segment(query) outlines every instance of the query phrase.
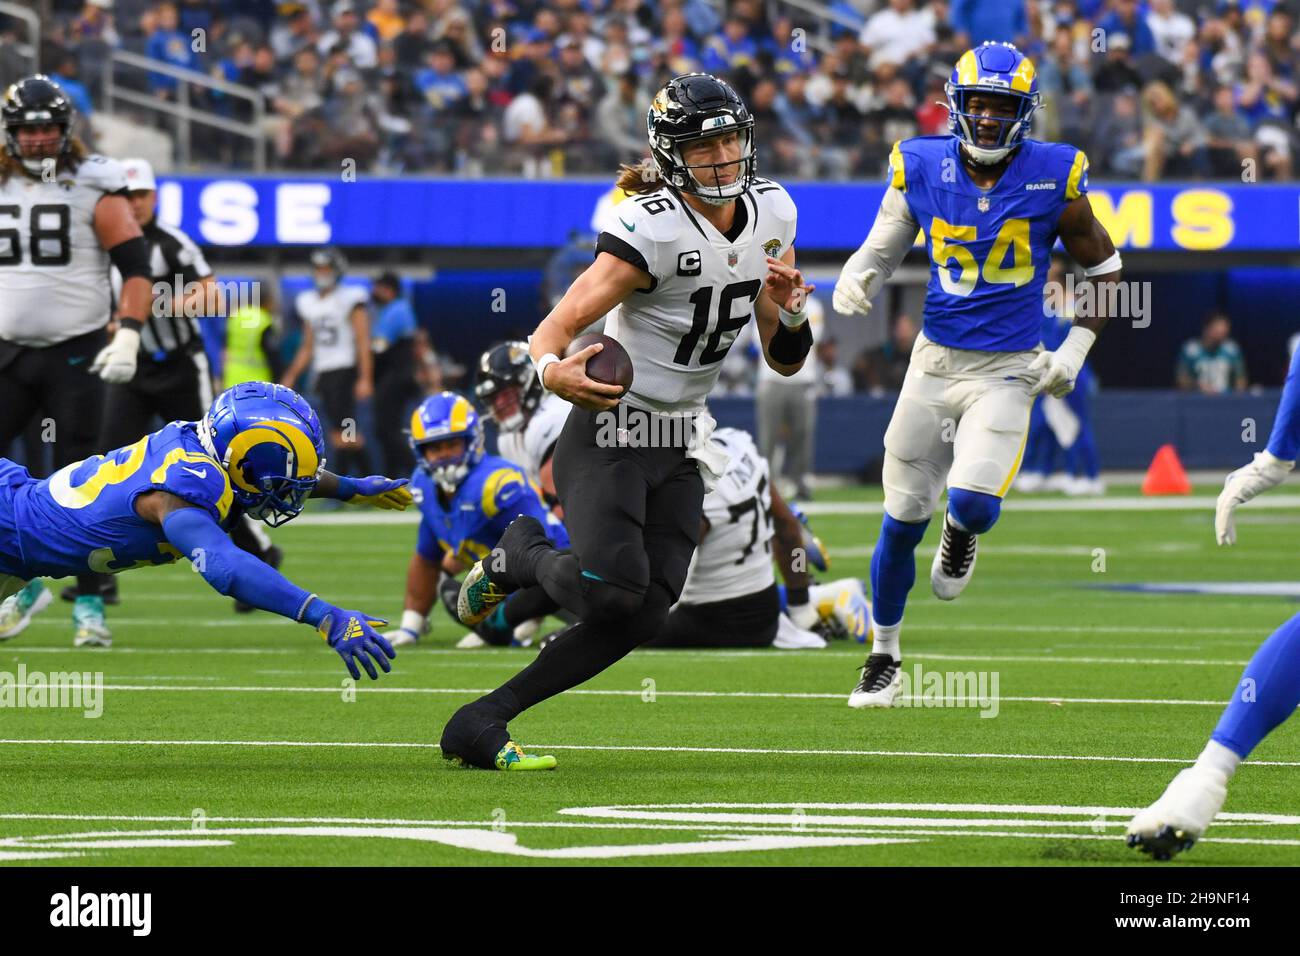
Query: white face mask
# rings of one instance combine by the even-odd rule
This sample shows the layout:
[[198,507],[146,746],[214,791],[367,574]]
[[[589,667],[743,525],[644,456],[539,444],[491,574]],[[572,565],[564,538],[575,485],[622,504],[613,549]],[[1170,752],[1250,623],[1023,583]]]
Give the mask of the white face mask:
[[319,273],[313,273],[313,284],[317,291],[321,292],[325,292],[334,288],[337,283],[337,279],[332,273],[327,276],[323,276]]

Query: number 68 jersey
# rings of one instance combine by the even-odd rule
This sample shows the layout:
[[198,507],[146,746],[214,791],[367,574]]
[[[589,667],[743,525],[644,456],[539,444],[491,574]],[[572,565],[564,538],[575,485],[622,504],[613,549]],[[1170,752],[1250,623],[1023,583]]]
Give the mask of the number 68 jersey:
[[649,411],[682,411],[699,409],[716,381],[721,364],[738,333],[748,323],[767,274],[766,256],[780,258],[794,244],[797,210],[786,189],[771,180],[755,179],[750,189],[735,201],[735,219],[732,229],[724,235],[668,187],[627,198],[613,208],[597,241],[596,252],[607,252],[647,272],[651,278],[648,286],[631,294],[606,320],[605,333],[618,340],[629,352],[635,371],[633,385],[622,401]]
[[94,230],[95,207],[103,196],[127,190],[125,170],[117,161],[96,154],[84,158],[75,170],[61,170],[53,182],[16,172],[0,182],[0,339],[30,347],[49,346],[104,327],[110,318],[109,259]]

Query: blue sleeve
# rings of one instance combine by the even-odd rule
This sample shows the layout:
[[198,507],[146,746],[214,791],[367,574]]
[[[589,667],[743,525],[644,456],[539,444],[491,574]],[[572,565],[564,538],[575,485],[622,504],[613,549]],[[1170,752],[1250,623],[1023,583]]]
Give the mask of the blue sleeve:
[[380,315],[372,337],[384,339],[390,342],[396,341],[414,332],[416,324],[414,314],[408,301],[399,299],[388,305]]
[[419,527],[417,543],[417,551],[422,557],[431,562],[440,564],[444,551],[441,545],[427,520],[421,520]]
[[1294,461],[1300,448],[1300,348],[1293,356],[1272,430],[1267,449],[1274,457],[1284,461]]
[[[193,563],[208,584],[220,593],[292,620],[311,621],[303,615],[311,595],[259,559],[239,549],[206,512],[186,506],[173,511],[164,518],[162,525],[167,540]],[[319,607],[324,602],[317,600],[310,603]]]

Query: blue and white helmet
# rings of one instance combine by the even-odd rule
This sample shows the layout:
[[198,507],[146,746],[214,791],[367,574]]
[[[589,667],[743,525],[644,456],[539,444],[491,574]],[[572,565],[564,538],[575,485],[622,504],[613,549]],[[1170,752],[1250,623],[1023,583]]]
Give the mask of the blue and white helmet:
[[[409,432],[409,443],[419,467],[428,472],[448,495],[453,494],[472,469],[481,461],[485,453],[485,444],[483,427],[479,414],[467,398],[451,391],[445,391],[426,398],[412,414]],[[431,468],[422,451],[427,444],[463,437],[466,446],[460,455],[441,461]]]
[[236,385],[219,395],[198,425],[198,435],[206,453],[218,461],[230,477],[233,496],[247,514],[275,528],[299,515],[319,480],[324,463],[324,439],[317,415],[308,403],[290,388],[265,382],[248,382]]
[[[1031,128],[1032,118],[1041,102],[1034,64],[1011,43],[987,41],[965,53],[959,58],[945,87],[949,117],[949,131],[959,139],[968,155],[979,163],[996,164],[1023,142]],[[1014,98],[1017,106],[1014,116],[1006,118],[979,116],[968,111],[968,99],[973,94],[993,94]],[[999,123],[1001,128],[996,146],[980,145],[976,138],[976,124],[991,119]]]

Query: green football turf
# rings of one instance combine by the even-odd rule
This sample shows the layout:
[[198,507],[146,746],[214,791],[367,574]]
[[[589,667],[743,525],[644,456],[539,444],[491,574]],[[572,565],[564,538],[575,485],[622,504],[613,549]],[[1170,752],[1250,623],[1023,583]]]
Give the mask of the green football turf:
[[[509,864],[513,863],[1107,865],[1152,865],[1120,840],[1127,819],[1199,752],[1254,648],[1296,609],[1281,597],[1148,594],[1097,589],[1123,583],[1296,580],[1295,513],[1253,506],[1243,514],[1236,549],[1214,547],[1211,508],[1195,510],[1026,510],[1012,497],[998,527],[983,540],[975,580],[958,602],[943,605],[929,594],[927,575],[938,522],[918,553],[918,579],[902,635],[905,667],[997,678],[998,705],[855,711],[844,705],[865,649],[840,642],[823,651],[637,652],[577,691],[545,703],[514,722],[513,733],[530,751],[556,754],[560,768],[552,773],[508,774],[453,769],[435,749],[443,724],[457,706],[500,683],[532,658],[531,649],[453,650],[462,631],[436,609],[434,633],[418,648],[401,650],[392,674],[349,693],[342,663],[310,629],[265,615],[238,616],[184,564],[122,575],[123,604],[109,614],[117,643],[108,651],[72,650],[68,606],[56,601],[21,637],[0,646],[0,672],[102,671],[106,687],[101,718],[70,709],[0,709],[0,862],[46,864]],[[344,605],[397,618],[415,524],[341,523],[326,517],[275,531],[292,579]],[[1300,722],[1292,720],[1267,739],[1233,781],[1226,811],[1268,817],[1221,821],[1177,867],[1300,862]],[[841,513],[813,515],[814,526],[834,555],[831,577],[864,576],[880,518],[861,507],[880,502],[878,488],[818,496]]]

